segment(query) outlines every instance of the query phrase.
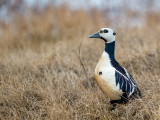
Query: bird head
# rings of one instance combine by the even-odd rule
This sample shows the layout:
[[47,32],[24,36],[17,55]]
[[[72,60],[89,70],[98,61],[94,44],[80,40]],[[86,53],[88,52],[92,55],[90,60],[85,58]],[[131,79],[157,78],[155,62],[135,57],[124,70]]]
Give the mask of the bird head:
[[89,36],[89,38],[98,38],[103,39],[106,43],[110,43],[114,41],[115,41],[115,37],[116,33],[114,32],[115,31],[109,28],[103,28],[99,30],[100,31],[94,34]]

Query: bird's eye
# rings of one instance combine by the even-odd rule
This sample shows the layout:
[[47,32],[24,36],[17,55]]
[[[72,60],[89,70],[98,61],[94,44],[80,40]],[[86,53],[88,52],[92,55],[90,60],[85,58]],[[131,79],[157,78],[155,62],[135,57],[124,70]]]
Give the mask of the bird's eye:
[[101,29],[99,33],[103,33],[103,31]]
[[105,28],[104,33],[108,33],[108,29],[107,31]]

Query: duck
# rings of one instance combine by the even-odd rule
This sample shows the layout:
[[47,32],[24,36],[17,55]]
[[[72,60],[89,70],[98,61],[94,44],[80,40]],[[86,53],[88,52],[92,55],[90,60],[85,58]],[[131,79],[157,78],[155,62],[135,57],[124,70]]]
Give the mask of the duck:
[[97,65],[96,65],[94,77],[99,87],[103,92],[104,94],[110,98],[110,103],[112,104],[116,104],[127,103],[131,98],[135,98],[137,95],[141,97],[142,98],[143,96],[141,91],[138,86],[138,85],[130,73],[123,67],[119,64],[115,58],[115,48],[116,32],[110,28],[101,28],[98,32],[89,36],[89,38],[98,38],[104,41],[105,43],[105,48],[99,61]]

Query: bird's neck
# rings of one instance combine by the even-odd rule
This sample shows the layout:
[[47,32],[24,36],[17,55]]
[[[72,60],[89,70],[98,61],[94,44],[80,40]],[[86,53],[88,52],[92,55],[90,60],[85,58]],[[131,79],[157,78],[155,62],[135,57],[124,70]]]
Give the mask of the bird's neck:
[[109,56],[110,60],[115,60],[114,54],[115,48],[115,41],[110,43],[105,43],[105,51]]

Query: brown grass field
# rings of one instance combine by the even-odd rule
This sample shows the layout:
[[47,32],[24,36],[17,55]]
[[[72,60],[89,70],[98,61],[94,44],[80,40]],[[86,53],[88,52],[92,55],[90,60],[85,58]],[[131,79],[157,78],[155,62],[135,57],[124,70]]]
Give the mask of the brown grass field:
[[[101,27],[110,27],[109,24],[113,21],[110,21],[101,17],[101,13],[94,9],[88,13],[83,10],[72,11],[65,7],[61,8],[50,8],[44,13],[39,12],[31,14],[29,19],[21,15],[17,15],[15,19],[9,24],[4,24],[0,22],[3,33],[0,33],[0,114],[0,120],[41,120],[69,120],[73,119],[78,120],[131,120],[160,120],[160,36],[160,22],[159,24],[160,17],[158,14],[148,15],[146,18],[146,24],[140,27],[135,28],[131,28],[127,26],[113,28],[116,32],[116,60],[129,71],[136,80],[145,97],[142,99],[136,99],[131,101],[125,105],[118,105],[116,109],[112,111],[109,110],[110,106],[109,99],[102,92],[97,85],[93,77],[94,73],[94,69],[104,49],[104,41],[97,39],[89,39],[88,36],[93,33],[97,32]],[[82,40],[81,56],[87,75],[87,77],[80,63],[79,54],[79,47]]]

